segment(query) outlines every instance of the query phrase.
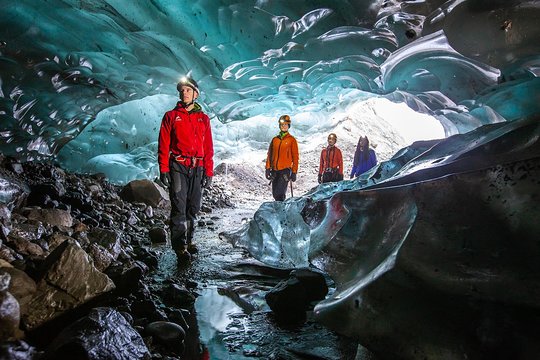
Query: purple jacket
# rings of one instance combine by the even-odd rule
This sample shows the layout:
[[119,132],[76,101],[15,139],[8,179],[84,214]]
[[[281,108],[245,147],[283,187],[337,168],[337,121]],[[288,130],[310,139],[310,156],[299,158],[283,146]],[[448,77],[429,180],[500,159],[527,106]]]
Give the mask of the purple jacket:
[[359,148],[357,148],[355,153],[352,171],[350,176],[351,178],[356,177],[364,173],[369,170],[377,164],[376,154],[373,149],[369,149],[369,155],[367,159],[363,159],[362,154]]

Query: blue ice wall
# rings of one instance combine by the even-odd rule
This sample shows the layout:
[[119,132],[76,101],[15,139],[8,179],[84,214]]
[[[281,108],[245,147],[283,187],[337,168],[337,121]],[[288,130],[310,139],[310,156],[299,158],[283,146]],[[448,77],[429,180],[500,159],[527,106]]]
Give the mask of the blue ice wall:
[[[0,18],[0,148],[3,153],[27,159],[52,157],[99,117],[100,112],[112,106],[158,94],[176,96],[175,83],[180,75],[190,72],[201,82],[203,107],[219,122],[242,121],[258,115],[272,115],[278,112],[290,113],[328,111],[354,100],[349,90],[361,90],[377,96],[383,95],[394,101],[403,101],[416,110],[436,115],[450,134],[469,131],[481,125],[537,113],[539,34],[535,21],[539,14],[538,2],[440,1],[293,1],[167,1],[135,2],[124,0],[64,1],[22,0],[15,3],[3,0]],[[124,153],[137,152],[137,144],[127,144]]]

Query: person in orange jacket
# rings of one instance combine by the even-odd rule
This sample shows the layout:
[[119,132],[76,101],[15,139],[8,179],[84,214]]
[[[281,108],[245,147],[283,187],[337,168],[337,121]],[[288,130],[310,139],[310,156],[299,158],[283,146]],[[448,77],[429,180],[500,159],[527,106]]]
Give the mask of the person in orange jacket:
[[299,160],[298,146],[296,139],[288,132],[291,125],[291,120],[289,115],[282,115],[278,122],[280,131],[278,135],[273,138],[270,143],[267,155],[265,177],[272,182],[272,195],[276,201],[281,201],[285,200],[287,188],[289,181],[296,182]]
[[161,123],[158,142],[158,160],[160,171],[160,180],[168,188],[171,202],[170,224],[171,236],[171,245],[177,256],[179,262],[189,262],[192,253],[196,252],[196,248],[192,243],[194,228],[194,223],[201,208],[202,196],[202,188],[207,188],[211,185],[213,173],[213,142],[209,117],[202,110],[199,104],[195,102],[199,94],[198,84],[190,77],[183,77],[177,85],[180,99],[175,108],[165,113]]
[[334,182],[343,180],[343,162],[342,153],[340,149],[336,146],[337,138],[336,134],[332,133],[328,137],[328,146],[324,148],[321,153],[320,162],[319,172],[318,177],[318,182],[321,183]]

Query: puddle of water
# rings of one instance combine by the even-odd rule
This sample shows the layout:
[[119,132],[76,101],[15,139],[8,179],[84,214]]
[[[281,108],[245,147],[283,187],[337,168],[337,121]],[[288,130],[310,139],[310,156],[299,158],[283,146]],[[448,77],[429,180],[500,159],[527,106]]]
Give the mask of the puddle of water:
[[[213,286],[199,290],[200,295],[195,302],[195,307],[200,336],[200,341],[205,345],[208,350],[210,355],[210,359],[221,360],[236,360],[253,359],[242,354],[245,351],[251,352],[256,346],[248,344],[242,345],[242,353],[234,352],[230,352],[225,343],[224,339],[227,335],[227,330],[230,326],[239,327],[245,327],[244,321],[237,321],[244,314],[244,310],[228,297],[220,294],[217,287]],[[242,329],[235,328],[236,332]]]

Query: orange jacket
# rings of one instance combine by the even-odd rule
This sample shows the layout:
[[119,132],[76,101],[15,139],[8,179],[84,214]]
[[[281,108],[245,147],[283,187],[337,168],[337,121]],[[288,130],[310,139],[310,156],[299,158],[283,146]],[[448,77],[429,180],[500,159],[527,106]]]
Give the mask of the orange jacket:
[[324,173],[327,168],[338,168],[339,174],[343,175],[343,162],[341,150],[337,146],[330,147],[328,146],[322,150],[320,160],[319,174]]
[[295,138],[287,132],[282,138],[275,136],[271,142],[268,150],[266,162],[266,169],[270,168],[274,170],[282,170],[287,168],[291,168],[293,173],[297,173],[298,170],[299,160],[298,146]]

